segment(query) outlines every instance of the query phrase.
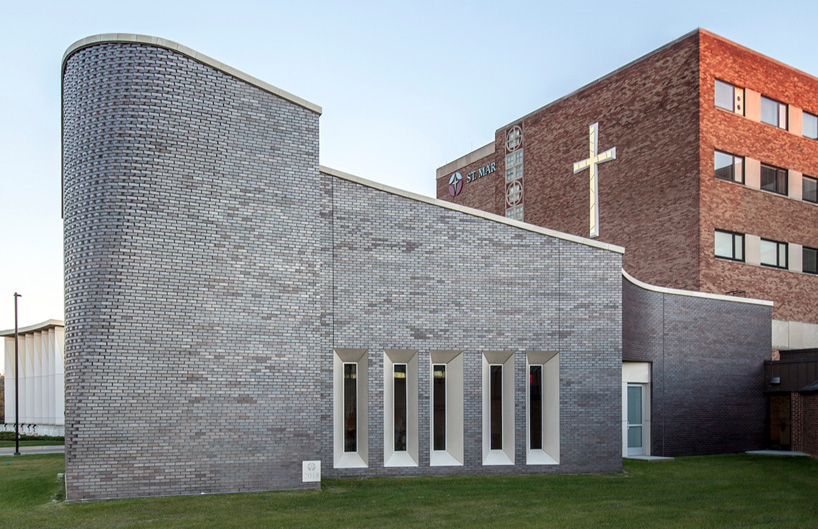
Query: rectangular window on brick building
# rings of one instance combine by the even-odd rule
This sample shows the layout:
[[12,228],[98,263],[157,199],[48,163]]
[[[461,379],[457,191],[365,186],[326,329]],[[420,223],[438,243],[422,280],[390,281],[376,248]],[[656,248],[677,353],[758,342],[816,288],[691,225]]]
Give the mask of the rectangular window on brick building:
[[787,129],[787,105],[761,95],[761,122],[778,127],[783,129]]
[[802,128],[802,136],[812,139],[818,139],[818,116],[813,115],[803,111]]
[[802,268],[803,272],[813,274],[818,274],[818,249],[812,248],[804,247],[802,253]]
[[715,233],[715,255],[718,257],[738,261],[744,261],[744,236],[740,234],[716,230]]
[[715,107],[723,109],[743,115],[743,94],[744,90],[736,87],[728,83],[719,80],[715,80]]
[[744,183],[743,157],[736,156],[719,151],[715,151],[714,161],[715,177],[720,179],[732,181],[740,183]]
[[788,254],[788,247],[787,243],[763,239],[761,241],[761,264],[767,266],[784,269],[788,268],[787,256]]
[[814,178],[806,176],[802,176],[802,199],[809,202],[818,203],[818,180]]
[[788,195],[788,179],[787,170],[764,164],[761,164],[760,179],[761,189],[784,195]]

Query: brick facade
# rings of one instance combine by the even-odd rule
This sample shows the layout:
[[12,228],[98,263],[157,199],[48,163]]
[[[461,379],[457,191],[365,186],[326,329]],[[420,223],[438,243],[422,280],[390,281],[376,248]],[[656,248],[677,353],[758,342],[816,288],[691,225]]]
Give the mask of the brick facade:
[[763,361],[769,357],[770,325],[770,306],[711,299],[648,290],[625,280],[623,284],[623,361],[650,362],[652,366],[651,399],[652,422],[651,451],[653,455],[679,456],[742,452],[765,447],[765,429],[766,399],[763,390]]
[[792,450],[805,452],[813,456],[818,456],[818,392],[800,393],[794,391],[791,395],[792,433]]
[[[818,115],[818,81],[813,77],[702,30],[697,30],[522,118],[525,147],[525,222],[583,236],[588,234],[588,171],[573,175],[572,164],[588,157],[588,125],[599,122],[599,150],[617,148],[617,160],[599,166],[600,240],[625,247],[624,267],[636,278],[655,285],[721,294],[741,290],[748,297],[775,301],[773,317],[777,320],[818,325],[818,314],[811,305],[818,294],[818,276],[798,272],[801,262],[786,271],[714,257],[714,231],[718,229],[818,249],[818,205],[714,178],[714,150],[720,150],[818,178],[818,141],[802,137],[798,125],[802,110]],[[714,106],[714,83],[716,78],[787,104],[792,130],[783,130]],[[494,175],[494,208],[486,208],[488,181],[465,187],[456,202],[502,214],[503,171]],[[502,166],[505,126],[495,132],[495,161]],[[448,193],[438,184],[438,198],[449,200]],[[439,175],[439,181],[447,179],[454,167]],[[784,348],[810,347],[818,344],[788,345]]]
[[[547,234],[527,226],[458,211],[318,171],[318,113],[186,55],[155,45],[127,42],[101,42],[73,51],[66,59],[63,78],[64,200],[66,314],[66,493],[68,501],[315,487],[301,482],[301,461],[321,458],[325,477],[347,476],[613,472],[621,469],[618,398],[620,391],[622,309],[621,250]],[[419,377],[420,465],[399,469],[383,467],[383,350],[417,349],[422,367],[433,349],[464,351],[465,462],[463,467],[429,467],[429,378]],[[333,470],[332,357],[335,348],[363,348],[369,350],[369,469]],[[486,467],[481,464],[480,354],[487,350],[515,350],[515,465]],[[525,465],[525,351],[560,352],[560,463],[555,466]]]

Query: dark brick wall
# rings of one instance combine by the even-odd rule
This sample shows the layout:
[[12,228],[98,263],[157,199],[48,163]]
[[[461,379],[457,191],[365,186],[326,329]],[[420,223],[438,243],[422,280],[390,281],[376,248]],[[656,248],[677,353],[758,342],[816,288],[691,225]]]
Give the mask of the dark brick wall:
[[771,307],[649,291],[623,280],[623,360],[652,362],[652,432],[652,455],[682,456],[740,452],[764,448],[764,427],[766,400],[763,393],[763,361],[769,358],[769,345],[771,338]]
[[818,393],[800,393],[794,392],[792,395],[792,403],[791,407],[792,417],[792,450],[805,452],[813,456],[818,456]]
[[321,244],[330,225],[317,221],[322,207],[318,168],[318,115],[180,54],[146,44],[110,43],[80,49],[67,60],[63,79],[66,331],[66,479],[68,500],[315,487],[301,483],[301,460],[315,458],[325,424],[316,403],[325,397],[323,380],[312,373],[330,347],[324,325],[328,248]]
[[[504,196],[503,176],[504,170],[502,150],[499,155],[495,153],[456,170],[450,172],[436,180],[436,197],[459,204],[494,213],[504,216],[503,202]],[[451,196],[448,189],[449,179],[454,172],[459,172],[463,178],[463,187],[461,193],[455,197]],[[492,163],[495,164],[496,171],[467,183],[467,175]]]
[[[334,216],[334,313],[333,348],[369,349],[369,469],[332,470],[331,439],[326,439],[323,463],[327,476],[370,476],[612,472],[621,469],[620,407],[609,404],[618,401],[621,389],[621,255],[404,198],[352,182],[327,176],[324,183],[332,197]],[[429,467],[429,379],[420,376],[420,465],[416,468],[383,468],[383,351],[387,349],[418,350],[421,367],[429,365],[429,350],[464,350],[465,460],[464,467]],[[525,351],[556,351],[560,353],[560,434],[561,458],[559,466],[525,466]],[[516,466],[482,466],[481,367],[482,351],[514,350],[516,378]],[[329,395],[333,384],[329,376],[324,379]]]
[[[599,165],[600,240],[626,247],[623,266],[636,277],[649,283],[694,290],[698,289],[698,185],[699,159],[698,136],[698,37],[692,35],[520,119],[524,132],[525,222],[585,237],[589,235],[589,200],[588,171],[573,175],[573,163],[589,157],[588,127],[599,122],[599,153],[616,146],[617,160]],[[495,132],[495,149],[499,170],[493,177],[495,199],[493,208],[487,208],[481,194],[464,194],[459,203],[503,215],[505,132],[505,126]],[[438,186],[438,198],[449,200],[448,194]]]

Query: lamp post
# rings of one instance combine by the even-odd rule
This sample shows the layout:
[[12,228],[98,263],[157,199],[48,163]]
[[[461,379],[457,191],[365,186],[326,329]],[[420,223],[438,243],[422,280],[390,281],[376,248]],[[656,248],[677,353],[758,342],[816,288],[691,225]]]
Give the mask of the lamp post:
[[19,449],[19,365],[18,342],[18,321],[17,298],[21,297],[21,295],[15,292],[14,294],[15,316],[15,450],[14,455],[17,456],[21,455]]

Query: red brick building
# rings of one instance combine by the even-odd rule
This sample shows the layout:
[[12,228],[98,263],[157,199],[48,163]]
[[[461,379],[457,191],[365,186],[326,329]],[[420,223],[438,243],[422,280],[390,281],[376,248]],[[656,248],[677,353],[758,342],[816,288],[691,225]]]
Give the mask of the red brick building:
[[437,197],[571,234],[589,237],[592,214],[589,198],[589,169],[573,165],[589,158],[589,126],[597,124],[598,154],[616,148],[598,167],[598,239],[625,247],[623,266],[633,277],[659,286],[721,294],[731,294],[773,301],[773,349],[818,347],[818,195],[818,79],[704,30],[697,30],[495,131],[495,141],[437,170]]

